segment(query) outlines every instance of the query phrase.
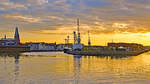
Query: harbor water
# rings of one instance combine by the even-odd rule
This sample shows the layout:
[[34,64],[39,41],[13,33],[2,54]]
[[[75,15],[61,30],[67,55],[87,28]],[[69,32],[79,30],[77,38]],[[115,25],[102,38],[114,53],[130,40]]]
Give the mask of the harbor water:
[[65,54],[62,52],[30,52],[28,53],[21,53],[20,55],[10,56],[0,56],[0,84],[148,84],[150,81],[150,52],[145,53],[137,56],[127,57],[113,57],[105,56],[101,57],[97,56],[76,56]]

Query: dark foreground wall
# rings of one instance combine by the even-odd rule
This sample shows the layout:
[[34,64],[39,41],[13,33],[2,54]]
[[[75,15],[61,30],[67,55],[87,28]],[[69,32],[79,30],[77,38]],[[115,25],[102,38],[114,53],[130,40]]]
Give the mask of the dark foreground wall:
[[21,52],[30,51],[30,47],[22,46],[0,46],[0,53],[11,52]]

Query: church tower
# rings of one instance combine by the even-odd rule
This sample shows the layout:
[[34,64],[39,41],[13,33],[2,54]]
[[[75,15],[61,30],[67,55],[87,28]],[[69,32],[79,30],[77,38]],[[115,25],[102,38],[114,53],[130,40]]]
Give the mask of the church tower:
[[16,45],[19,45],[20,43],[20,39],[18,29],[18,27],[16,27],[15,32],[14,38],[16,42]]

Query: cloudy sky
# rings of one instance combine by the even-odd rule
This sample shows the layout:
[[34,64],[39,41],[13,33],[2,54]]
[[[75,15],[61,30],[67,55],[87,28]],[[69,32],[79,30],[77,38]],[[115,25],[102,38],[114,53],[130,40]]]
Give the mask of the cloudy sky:
[[106,43],[111,41],[118,42],[129,42],[140,43],[146,45],[150,45],[150,0],[0,0],[0,37],[2,37],[6,34],[9,38],[13,37],[14,29],[17,25],[19,27],[21,42],[43,42],[41,41],[48,42],[52,42],[63,43],[67,35],[70,35],[71,40],[72,38],[72,34],[76,29],[76,19],[80,17],[80,25],[81,31],[82,43],[87,44],[87,31],[90,30],[91,38],[91,43],[94,45],[106,45]]

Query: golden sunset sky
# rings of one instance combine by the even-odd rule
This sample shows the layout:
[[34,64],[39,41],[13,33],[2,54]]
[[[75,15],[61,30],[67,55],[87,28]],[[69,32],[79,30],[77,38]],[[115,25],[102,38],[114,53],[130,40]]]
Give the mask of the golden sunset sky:
[[2,38],[6,33],[7,37],[8,37],[12,38],[14,34],[14,30],[17,25],[18,25],[20,34],[21,42],[51,42],[64,43],[64,39],[69,35],[71,39],[71,42],[73,42],[73,31],[75,31],[77,27],[76,22],[77,18],[80,18],[81,40],[82,43],[87,44],[88,38],[87,33],[88,29],[90,32],[92,45],[105,45],[113,40],[115,42],[122,42],[139,43],[145,45],[150,45],[150,0],[0,0],[0,38]]

